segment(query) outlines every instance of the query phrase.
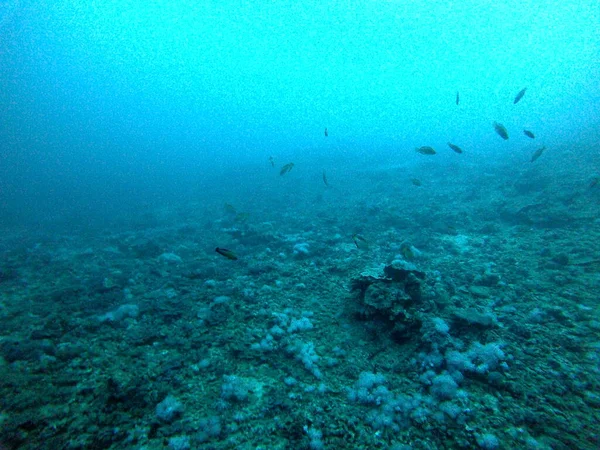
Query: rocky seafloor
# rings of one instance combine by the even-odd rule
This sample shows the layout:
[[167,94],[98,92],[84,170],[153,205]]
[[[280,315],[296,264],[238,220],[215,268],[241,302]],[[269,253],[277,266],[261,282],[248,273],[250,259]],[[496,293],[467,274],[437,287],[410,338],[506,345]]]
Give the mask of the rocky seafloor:
[[[589,174],[576,165],[557,165],[551,154],[518,170],[501,166],[480,170],[456,167],[451,178],[428,162],[415,169],[329,170],[329,189],[319,184],[320,172],[308,177],[300,164],[285,177],[271,174],[268,182],[244,184],[194,202],[148,204],[144,212],[118,220],[111,227],[11,228],[0,239],[0,449],[56,449],[320,449],[324,448],[439,449],[460,448],[593,449],[600,448],[600,186],[589,188]],[[239,258],[232,261],[214,252],[216,246],[232,250]],[[408,181],[416,176],[423,182],[419,187]]]

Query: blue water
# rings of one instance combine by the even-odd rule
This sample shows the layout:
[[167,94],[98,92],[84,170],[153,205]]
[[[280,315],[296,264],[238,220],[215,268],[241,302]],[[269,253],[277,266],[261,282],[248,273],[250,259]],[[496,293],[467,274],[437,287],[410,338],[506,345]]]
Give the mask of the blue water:
[[[315,2],[6,0],[0,7],[0,448],[544,448],[598,448],[600,423],[598,298],[600,258],[600,5],[592,1],[425,2],[415,1]],[[364,278],[364,270],[400,265],[418,282],[417,296],[407,280]],[[228,259],[215,252],[216,247],[230,249],[238,259]],[[507,128],[506,141],[493,129],[496,122]],[[424,145],[436,150],[433,156],[414,151]]]

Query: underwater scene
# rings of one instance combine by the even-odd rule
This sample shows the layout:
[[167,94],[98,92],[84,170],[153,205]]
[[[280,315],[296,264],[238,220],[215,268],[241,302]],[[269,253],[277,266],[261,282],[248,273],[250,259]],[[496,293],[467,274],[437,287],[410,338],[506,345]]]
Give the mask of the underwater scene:
[[382,449],[405,450],[469,449],[592,450],[600,447],[600,3],[594,1],[522,0],[449,2],[376,0],[350,1],[140,0],[5,0],[0,7],[0,450],[27,449],[236,449],[259,450]]

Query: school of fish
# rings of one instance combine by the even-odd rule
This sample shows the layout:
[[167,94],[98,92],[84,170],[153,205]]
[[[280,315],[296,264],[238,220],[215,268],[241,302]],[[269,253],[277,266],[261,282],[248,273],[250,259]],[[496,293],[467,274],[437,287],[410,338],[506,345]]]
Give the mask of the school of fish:
[[[492,125],[497,135],[506,141],[510,138],[507,128],[501,123],[494,121]],[[231,205],[227,204],[225,206],[226,213],[234,217],[236,222],[244,222],[247,218],[247,213],[236,213],[235,209]],[[361,250],[365,250],[369,247],[368,242],[364,237],[358,234],[353,234],[351,238],[357,248]],[[232,251],[218,246],[215,251],[222,256],[230,260],[237,260],[238,256]],[[437,153],[433,147],[426,145],[415,148],[415,151],[422,155],[436,155]],[[541,145],[532,155],[530,161],[532,163],[542,156],[547,147]],[[295,164],[291,162],[282,166],[279,172],[281,176],[287,174],[294,168]],[[464,154],[463,148],[451,142],[447,142],[448,147],[457,154]],[[527,90],[527,86],[518,92],[514,98],[513,103],[515,105],[521,101]],[[325,169],[323,169],[322,176],[322,181],[326,188],[330,187]],[[523,134],[530,139],[536,139],[535,135],[531,130],[523,129]],[[592,188],[599,184],[600,177],[594,177],[589,184],[589,188]],[[411,177],[410,182],[417,187],[421,187],[422,183],[420,179]],[[460,94],[457,90],[455,98],[456,105],[459,106],[461,102]],[[268,160],[273,169],[275,166],[275,161],[272,155]],[[329,131],[327,127],[324,128],[324,137],[329,138]]]

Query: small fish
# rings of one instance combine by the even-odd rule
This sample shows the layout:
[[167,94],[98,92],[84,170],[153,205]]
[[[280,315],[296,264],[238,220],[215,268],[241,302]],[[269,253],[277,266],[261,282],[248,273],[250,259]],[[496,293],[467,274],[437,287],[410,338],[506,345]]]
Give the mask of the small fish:
[[234,206],[229,203],[225,203],[224,206],[224,212],[229,215],[236,215],[237,213],[237,212]]
[[505,127],[501,124],[497,122],[494,122],[494,128],[498,135],[500,135],[504,140],[508,140],[509,138],[508,132],[507,131]]
[[280,173],[281,176],[291,171],[294,166],[294,163],[290,163],[286,164],[281,168]]
[[328,181],[327,179],[325,170],[323,170],[322,177],[324,183],[326,187],[329,187]]
[[443,226],[442,227],[443,232],[447,233],[448,234],[457,235],[458,233],[457,229],[455,226],[446,224],[447,225]]
[[455,152],[460,154],[463,153],[463,150],[458,146],[449,142],[448,141],[448,146]]
[[418,153],[426,155],[432,155],[436,154],[436,152],[432,147],[428,146],[423,146],[415,149]]
[[534,133],[528,130],[523,130],[523,133],[528,137],[532,139],[536,138],[535,137]]
[[516,104],[520,101],[525,94],[525,93],[527,89],[528,88],[524,88],[520,91],[519,91],[515,98],[513,103]]
[[420,180],[416,178],[412,178],[411,181],[412,184],[416,186],[422,186],[422,184],[421,180]]
[[367,250],[369,247],[368,241],[363,237],[358,234],[354,233],[352,236],[353,241],[358,249],[363,250]]
[[590,189],[595,187],[596,186],[600,183],[600,176],[596,176],[592,178],[589,184],[589,187]]
[[457,90],[456,95],[456,105],[459,105],[460,97],[459,98],[459,93]]
[[271,163],[272,167],[275,167],[275,164],[274,159],[271,155],[269,158],[269,162]]
[[243,223],[248,221],[250,214],[245,212],[244,212],[236,214],[234,220],[237,222]]
[[325,128],[324,133],[325,137],[328,137],[328,130],[329,129]]
[[532,154],[531,162],[533,162],[539,158],[547,147],[544,146],[539,148]]
[[227,249],[217,247],[215,250],[216,252],[230,260],[238,260],[238,257],[231,251]]
[[406,242],[403,242],[400,247],[400,252],[404,258],[405,260],[410,261],[416,258],[415,257],[414,247],[410,244]]

